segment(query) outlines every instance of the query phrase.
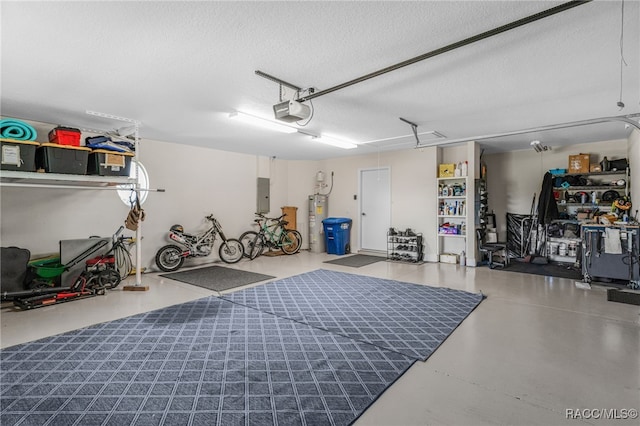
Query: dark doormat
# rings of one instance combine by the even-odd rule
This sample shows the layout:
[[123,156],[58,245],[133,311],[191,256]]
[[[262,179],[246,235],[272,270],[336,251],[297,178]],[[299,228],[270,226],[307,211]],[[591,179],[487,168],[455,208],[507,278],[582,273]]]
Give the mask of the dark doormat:
[[518,261],[512,258],[509,265],[504,268],[496,268],[496,270],[500,270],[532,274],[546,276],[579,280],[582,280],[582,274],[580,270],[574,267],[550,263],[546,264],[537,264]]
[[387,260],[384,257],[367,255],[356,254],[351,256],[346,257],[342,257],[334,260],[326,261],[324,263],[334,264],[343,266],[356,267],[360,267],[381,261]]
[[640,305],[640,293],[638,292],[625,291],[621,291],[617,289],[607,289],[607,300],[610,301],[635,305]]
[[222,291],[261,281],[276,278],[273,276],[217,266],[212,266],[185,271],[166,274],[161,274],[160,276],[205,288],[216,291]]

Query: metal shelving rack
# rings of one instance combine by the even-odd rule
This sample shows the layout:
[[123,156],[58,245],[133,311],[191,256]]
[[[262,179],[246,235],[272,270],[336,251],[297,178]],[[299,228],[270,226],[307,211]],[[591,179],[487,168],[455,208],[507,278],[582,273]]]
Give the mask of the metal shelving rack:
[[423,263],[423,237],[421,233],[410,233],[399,231],[389,232],[387,234],[387,260],[415,263]]
[[[578,176],[599,177],[604,176],[624,176],[625,181],[624,185],[572,185],[565,187],[554,186],[554,191],[562,191],[560,198],[564,199],[564,193],[585,191],[586,192],[615,190],[621,192],[625,196],[629,195],[630,187],[629,182],[630,170],[628,166],[626,169],[600,172],[576,173],[570,173],[554,175],[554,179],[563,177]],[[579,257],[580,252],[579,248],[582,243],[582,240],[578,234],[576,237],[547,237],[547,256],[551,261],[565,263],[579,264],[581,260]],[[590,195],[587,202],[558,202],[558,208],[564,208],[568,213],[569,209],[610,210],[612,206],[610,202],[593,203]],[[569,222],[578,224],[580,220],[556,220],[554,223]],[[561,247],[566,247],[566,252]],[[553,248],[549,248],[551,242]]]
[[[0,170],[0,186],[10,186],[40,188],[49,188],[105,190],[114,190],[123,189],[118,185],[129,185],[139,198],[141,189],[137,178],[133,179],[126,177],[117,177],[47,173]],[[132,160],[132,167],[138,167],[139,143],[139,131],[140,121],[123,117],[87,110],[87,114],[110,120],[128,123],[133,126],[134,146],[135,155]],[[136,231],[136,265],[142,265],[142,226],[140,223]],[[142,267],[136,266],[136,280],[135,285],[124,289],[147,290],[147,286],[142,286],[141,271]],[[144,189],[148,191],[165,192],[161,189],[156,190]]]

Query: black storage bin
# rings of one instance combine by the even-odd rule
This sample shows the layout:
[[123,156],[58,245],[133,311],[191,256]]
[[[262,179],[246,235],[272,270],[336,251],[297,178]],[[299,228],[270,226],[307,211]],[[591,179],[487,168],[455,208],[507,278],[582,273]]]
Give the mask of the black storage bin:
[[0,169],[5,170],[18,171],[33,172],[36,170],[35,159],[36,149],[40,144],[39,142],[31,141],[24,141],[9,139],[0,139],[1,148],[0,161]]
[[91,151],[89,155],[87,174],[91,175],[110,176],[129,176],[131,163],[131,160],[134,154],[125,152],[119,152],[100,149]]
[[79,147],[64,145],[45,143],[40,146],[36,152],[36,167],[50,173],[73,174],[85,175],[87,171],[87,165],[90,149],[85,147]]
[[28,249],[21,248],[10,246],[12,247],[0,247],[0,259],[2,266],[1,270],[0,291],[3,295],[2,298],[4,301],[4,294],[11,292],[21,291],[25,290],[30,252]]

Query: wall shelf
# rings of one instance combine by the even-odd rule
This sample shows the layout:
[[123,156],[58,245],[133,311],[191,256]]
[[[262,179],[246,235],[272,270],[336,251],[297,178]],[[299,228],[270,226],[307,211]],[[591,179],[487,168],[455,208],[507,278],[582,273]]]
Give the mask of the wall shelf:
[[0,185],[13,186],[40,186],[44,187],[49,186],[55,187],[64,186],[77,186],[91,188],[130,184],[135,184],[135,180],[125,176],[110,176],[88,175],[61,174],[51,173],[25,172],[16,171],[0,170]]
[[622,186],[614,185],[592,185],[590,186],[570,186],[566,188],[560,187],[554,187],[555,190],[568,190],[572,191],[585,190],[603,190],[620,189],[624,190],[626,187],[626,185],[620,185]]
[[622,170],[611,171],[601,172],[594,172],[574,173],[558,174],[554,174],[553,177],[579,176],[589,175],[592,176],[618,175],[622,174],[626,174],[626,169]]

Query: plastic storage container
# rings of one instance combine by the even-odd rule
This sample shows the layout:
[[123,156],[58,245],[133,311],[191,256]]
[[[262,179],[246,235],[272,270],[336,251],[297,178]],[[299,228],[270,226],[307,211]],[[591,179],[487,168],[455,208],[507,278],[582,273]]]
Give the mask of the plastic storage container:
[[0,139],[1,146],[0,163],[0,169],[5,170],[20,171],[33,172],[36,170],[35,159],[36,148],[41,144],[34,141],[24,141],[9,139]]
[[130,172],[131,160],[134,154],[130,153],[118,152],[100,149],[94,150],[89,154],[87,170],[87,174],[91,175],[110,176],[129,176]]
[[58,126],[50,131],[48,135],[50,143],[54,143],[62,145],[76,146],[80,146],[81,135],[81,131],[78,129],[66,127]]
[[328,218],[321,221],[323,222],[327,254],[333,254],[342,255],[350,253],[350,232],[352,220],[348,218]]
[[87,171],[88,154],[89,156],[90,148],[44,143],[36,150],[36,167],[41,168],[50,173],[73,174],[85,175]]

